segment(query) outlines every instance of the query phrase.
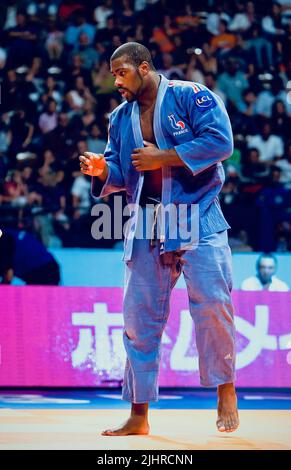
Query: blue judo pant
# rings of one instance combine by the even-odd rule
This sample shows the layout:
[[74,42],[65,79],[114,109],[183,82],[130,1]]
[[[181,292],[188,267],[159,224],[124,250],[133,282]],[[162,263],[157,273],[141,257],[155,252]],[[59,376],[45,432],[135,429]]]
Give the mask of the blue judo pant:
[[170,294],[181,273],[183,273],[187,288],[190,313],[195,325],[196,341],[199,359],[200,382],[202,386],[211,387],[235,381],[235,334],[233,305],[231,300],[232,280],[231,253],[228,243],[227,229],[200,239],[197,247],[193,250],[180,250],[163,255],[159,255],[159,243],[152,247],[149,239],[134,239],[132,259],[126,262],[125,271],[125,284],[123,305],[124,323],[123,340],[127,355],[122,393],[122,398],[133,403],[145,403],[158,400],[158,377],[161,354],[161,339],[169,314]]

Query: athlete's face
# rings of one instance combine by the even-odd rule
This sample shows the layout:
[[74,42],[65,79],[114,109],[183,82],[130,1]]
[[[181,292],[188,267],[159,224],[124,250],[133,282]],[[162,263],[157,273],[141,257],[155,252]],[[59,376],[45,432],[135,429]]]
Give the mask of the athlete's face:
[[126,56],[122,56],[118,58],[111,61],[111,72],[115,78],[115,85],[118,89],[122,96],[129,102],[137,100],[144,90],[145,86],[145,80],[149,70],[148,64],[144,61],[138,68],[129,62]]

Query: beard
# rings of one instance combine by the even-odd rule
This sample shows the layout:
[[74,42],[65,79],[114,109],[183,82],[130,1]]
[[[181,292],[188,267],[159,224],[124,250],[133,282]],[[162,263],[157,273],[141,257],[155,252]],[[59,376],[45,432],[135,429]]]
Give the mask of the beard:
[[141,94],[143,90],[144,80],[138,68],[136,68],[136,71],[140,81],[140,84],[138,89],[136,92],[130,91],[131,90],[124,88],[120,88],[123,90],[127,93],[127,96],[124,96],[127,101],[128,102],[132,102],[136,101]]

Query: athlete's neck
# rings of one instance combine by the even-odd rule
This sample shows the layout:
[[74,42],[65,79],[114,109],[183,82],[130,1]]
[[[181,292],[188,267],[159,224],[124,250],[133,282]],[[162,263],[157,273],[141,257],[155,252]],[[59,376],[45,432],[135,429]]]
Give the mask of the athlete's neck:
[[152,78],[149,80],[148,85],[144,91],[138,98],[138,102],[142,112],[146,110],[155,104],[156,99],[159,86],[161,78],[157,73],[153,73]]

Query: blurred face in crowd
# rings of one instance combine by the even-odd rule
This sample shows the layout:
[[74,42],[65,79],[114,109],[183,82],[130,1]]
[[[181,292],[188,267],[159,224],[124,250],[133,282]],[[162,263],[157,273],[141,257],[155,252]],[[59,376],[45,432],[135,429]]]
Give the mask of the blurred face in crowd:
[[54,155],[52,151],[48,149],[44,153],[44,161],[46,165],[48,165],[54,162],[55,160],[55,159]]
[[47,76],[46,84],[49,90],[50,89],[54,89],[55,85],[56,85],[54,77],[50,76],[48,78]]
[[80,55],[74,55],[72,60],[73,66],[77,68],[82,66],[82,59]]
[[48,107],[48,113],[51,114],[55,113],[56,111],[56,102],[54,101],[50,101]]
[[267,284],[271,282],[272,278],[272,277],[275,273],[276,269],[276,264],[274,259],[272,258],[266,257],[262,257],[260,261],[258,268],[258,274],[260,281],[261,279],[262,284]]
[[118,48],[122,43],[120,35],[116,35],[118,34],[114,35],[113,34],[112,43],[114,47],[114,48]]
[[59,125],[63,127],[66,127],[68,125],[69,119],[66,113],[60,113],[59,118]]
[[26,19],[25,15],[21,14],[23,13],[18,13],[16,19],[18,27],[19,26],[24,26],[26,23]]
[[224,34],[226,31],[226,25],[224,21],[220,21],[219,24],[219,32],[220,34]]
[[16,70],[10,69],[12,70],[8,70],[7,75],[8,80],[10,83],[13,82],[17,81],[17,75],[15,71]]
[[249,91],[244,95],[244,99],[247,104],[251,104],[255,102],[256,100],[256,96],[253,91],[249,90],[251,91]]
[[84,153],[84,152],[88,151],[88,149],[86,141],[79,141],[77,144],[77,146],[79,154],[83,155]]
[[263,127],[262,133],[263,137],[263,138],[267,140],[271,133],[271,125],[269,123],[265,123]]
[[92,126],[91,132],[91,136],[96,137],[94,138],[98,138],[99,137],[101,133],[99,128],[98,125],[97,126],[96,124]]
[[252,164],[259,162],[259,154],[257,150],[256,149],[252,149],[249,154],[249,159],[250,163],[254,163]]
[[280,16],[281,12],[281,6],[279,4],[275,3],[273,3],[272,8],[272,12],[274,16]]
[[238,67],[237,62],[233,60],[229,60],[227,64],[227,71],[229,75],[234,76],[236,73],[238,69]]
[[28,166],[26,167],[22,170],[22,176],[23,180],[28,181],[32,174],[32,168]]
[[281,101],[277,101],[275,106],[275,110],[276,110],[278,114],[285,114],[285,106],[283,102]]
[[209,74],[205,75],[205,84],[208,88],[213,89],[213,88],[215,85],[215,80],[213,75],[212,74]]
[[279,168],[274,168],[271,173],[271,178],[273,183],[279,183],[281,179],[281,169]]
[[163,54],[162,58],[163,64],[166,69],[171,67],[173,63],[173,58],[171,54],[170,53],[167,53]]
[[118,89],[122,96],[129,102],[137,100],[140,95],[144,92],[147,85],[148,81],[149,74],[151,70],[149,64],[144,60],[138,67],[130,62],[126,55],[124,55],[119,58],[113,59],[111,62],[111,72],[115,78],[115,85]]
[[89,39],[87,35],[88,34],[82,33],[81,33],[79,37],[79,44],[82,46],[87,47],[89,43]]
[[253,2],[247,2],[247,7],[246,9],[248,14],[253,14],[254,12],[254,6]]
[[85,86],[83,77],[82,76],[78,76],[76,79],[75,84],[75,88],[78,90],[83,90]]

